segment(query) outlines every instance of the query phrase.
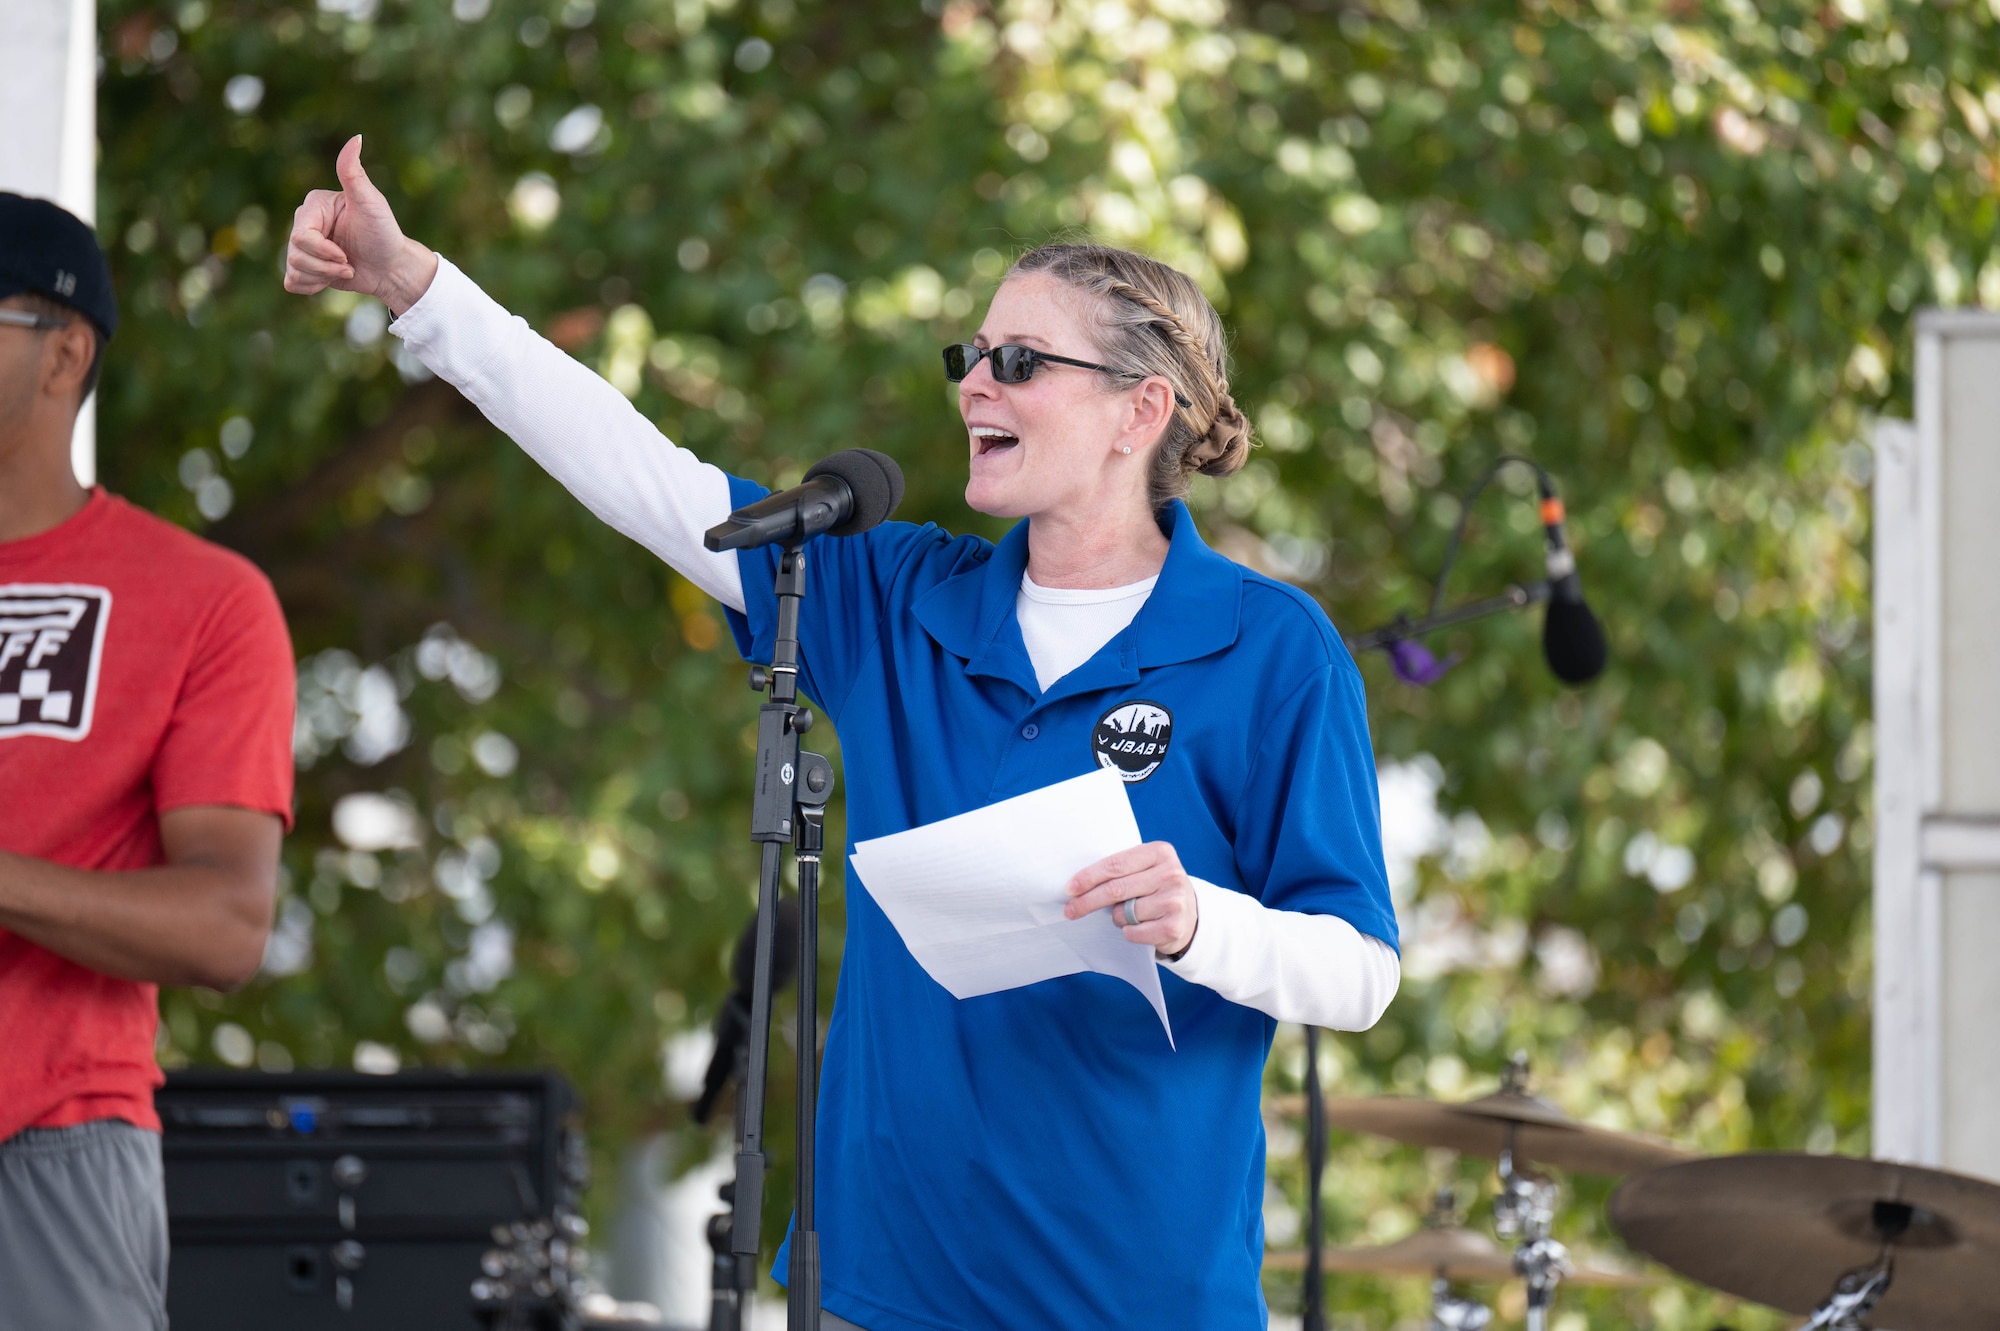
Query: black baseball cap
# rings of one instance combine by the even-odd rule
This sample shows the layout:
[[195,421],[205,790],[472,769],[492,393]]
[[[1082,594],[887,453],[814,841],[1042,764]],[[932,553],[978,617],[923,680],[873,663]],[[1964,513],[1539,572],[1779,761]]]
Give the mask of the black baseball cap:
[[107,262],[92,227],[53,202],[0,191],[0,298],[23,294],[41,295],[77,310],[92,322],[106,341],[114,334],[119,315]]

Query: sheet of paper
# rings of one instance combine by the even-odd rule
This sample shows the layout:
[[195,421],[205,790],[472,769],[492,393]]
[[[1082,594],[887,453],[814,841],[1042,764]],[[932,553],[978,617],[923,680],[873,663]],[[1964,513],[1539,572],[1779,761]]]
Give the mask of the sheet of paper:
[[1127,941],[1106,910],[1076,921],[1063,918],[1067,881],[1080,869],[1142,841],[1122,780],[1113,771],[1102,770],[931,824],[857,844],[848,862],[929,975],[961,1000],[1087,970],[1123,979],[1147,998],[1173,1042],[1153,947]]

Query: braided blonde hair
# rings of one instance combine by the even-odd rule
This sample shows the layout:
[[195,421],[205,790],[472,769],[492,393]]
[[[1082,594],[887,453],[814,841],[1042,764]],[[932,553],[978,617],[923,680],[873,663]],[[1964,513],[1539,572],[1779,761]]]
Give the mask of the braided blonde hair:
[[[1009,274],[1044,273],[1071,288],[1096,296],[1092,310],[1103,360],[1123,373],[1165,377],[1181,400],[1154,456],[1148,496],[1156,510],[1186,493],[1193,472],[1221,477],[1241,469],[1250,448],[1250,426],[1228,392],[1226,336],[1219,316],[1193,279],[1161,262],[1127,250],[1087,243],[1052,243],[1032,249],[1018,259]],[[1129,387],[1130,379],[1113,378],[1116,387]]]

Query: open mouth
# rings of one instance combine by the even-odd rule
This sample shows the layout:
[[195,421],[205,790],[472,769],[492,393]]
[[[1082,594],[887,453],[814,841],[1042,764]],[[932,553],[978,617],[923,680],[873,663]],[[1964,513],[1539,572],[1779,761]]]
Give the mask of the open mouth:
[[1019,443],[1018,437],[997,427],[980,426],[971,428],[971,433],[975,446],[975,456],[984,456],[1013,448]]

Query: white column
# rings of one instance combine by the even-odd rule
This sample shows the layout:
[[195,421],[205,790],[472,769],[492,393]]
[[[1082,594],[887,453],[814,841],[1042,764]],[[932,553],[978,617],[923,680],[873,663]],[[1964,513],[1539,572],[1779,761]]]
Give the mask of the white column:
[[[95,0],[0,0],[0,127],[0,189],[50,199],[87,221],[95,222],[97,41]],[[80,411],[72,446],[77,477],[87,485],[95,480],[94,420],[95,394]]]
[[2000,1001],[2000,699],[2000,525],[1992,518],[2000,503],[2000,314],[1932,311],[1917,321],[1916,426],[1887,421],[1877,429],[1875,509],[1875,728],[1876,742],[1874,1102],[1874,1153],[2000,1180],[2000,1042],[1991,1029]]
[[1922,572],[1916,430],[1906,421],[1883,421],[1876,427],[1873,508],[1875,805],[1873,911],[1875,961],[1873,1020],[1873,1154],[1924,1164],[1938,1161],[1936,1094],[1939,1062],[1936,971],[1940,939],[1936,925],[1936,882],[1921,872],[1922,799],[1917,780],[1922,761],[1918,712]]

